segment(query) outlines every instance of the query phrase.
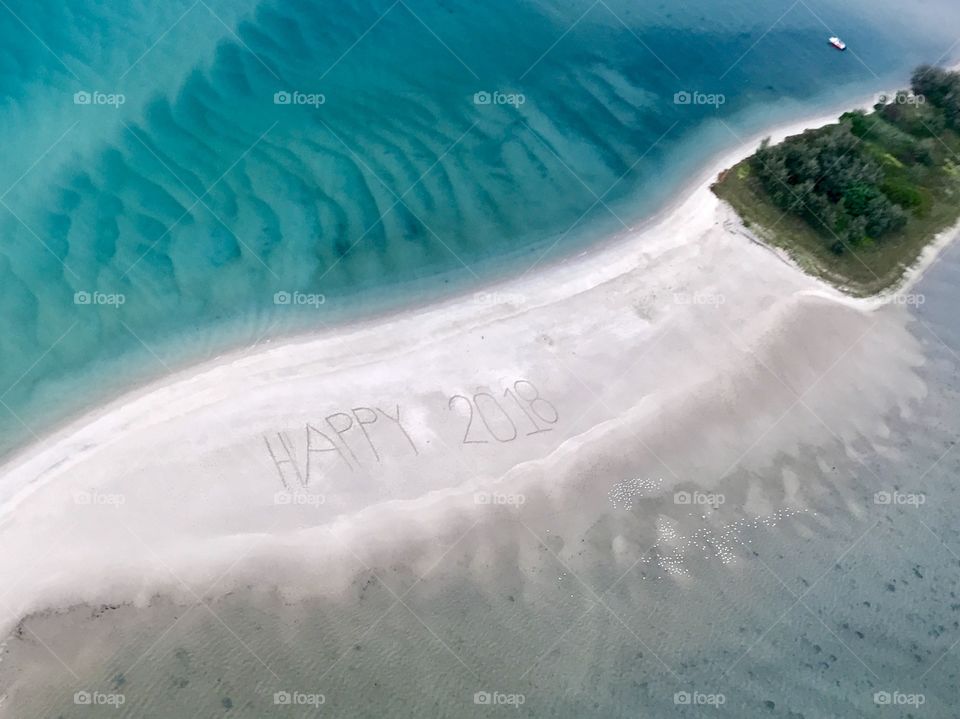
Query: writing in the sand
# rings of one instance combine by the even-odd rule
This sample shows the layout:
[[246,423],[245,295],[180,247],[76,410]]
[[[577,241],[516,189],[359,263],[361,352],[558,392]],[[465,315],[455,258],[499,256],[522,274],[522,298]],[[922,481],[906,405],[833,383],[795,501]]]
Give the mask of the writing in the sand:
[[492,441],[503,443],[511,442],[517,439],[522,431],[526,437],[550,432],[559,420],[559,412],[551,402],[542,397],[537,387],[528,380],[520,379],[504,390],[500,399],[489,391],[479,391],[470,396],[459,394],[451,396],[448,401],[448,409],[459,412],[467,420],[461,444],[488,444]]
[[324,417],[321,422],[305,424],[301,441],[295,441],[287,431],[264,436],[266,447],[285,488],[306,487],[322,472],[328,472],[336,465],[344,466],[351,472],[367,463],[381,463],[385,446],[395,450],[397,444],[408,446],[414,455],[419,455],[419,450],[402,423],[400,406],[396,405],[392,412],[378,407],[356,407],[346,411],[338,411]]

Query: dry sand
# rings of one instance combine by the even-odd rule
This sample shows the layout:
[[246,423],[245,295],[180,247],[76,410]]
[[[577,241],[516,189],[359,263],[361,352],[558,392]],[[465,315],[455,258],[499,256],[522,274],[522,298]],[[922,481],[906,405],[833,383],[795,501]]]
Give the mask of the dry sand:
[[[610,489],[632,479],[656,481],[658,493],[719,489],[741,497],[745,511],[758,515],[785,506],[804,508],[804,488],[779,478],[733,489],[722,485],[733,466],[767,467],[775,452],[791,452],[832,434],[850,442],[885,433],[877,417],[924,394],[914,371],[923,355],[906,327],[906,309],[850,300],[749,240],[733,214],[708,191],[718,171],[752,152],[759,137],[714,162],[679,200],[639,232],[477,294],[223,358],[135,391],[29,447],[0,469],[0,632],[30,612],[77,603],[148,602],[158,591],[186,601],[251,583],[276,585],[292,595],[338,591],[359,568],[417,545],[414,561],[429,568],[463,529],[514,503],[534,504],[545,522],[560,507],[580,506],[585,523],[610,504]],[[779,420],[788,412],[810,405],[824,421],[807,424],[807,434],[782,435]],[[775,140],[833,119],[833,114],[772,132]]]

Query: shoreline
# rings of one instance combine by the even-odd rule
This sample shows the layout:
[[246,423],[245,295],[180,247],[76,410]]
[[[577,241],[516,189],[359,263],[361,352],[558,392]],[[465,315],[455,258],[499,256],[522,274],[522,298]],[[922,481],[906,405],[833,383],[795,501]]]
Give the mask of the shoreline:
[[[199,362],[191,362],[119,393],[96,406],[81,410],[58,422],[49,433],[22,446],[0,459],[0,472],[17,463],[36,445],[50,442],[129,402],[178,381],[228,363],[239,361],[257,353],[281,346],[293,346],[334,335],[341,331],[370,328],[410,314],[457,306],[479,295],[515,294],[516,285],[530,282],[529,270],[517,274],[505,269],[500,273],[472,289],[457,289],[436,299],[429,299],[340,322],[336,320],[318,329],[297,330],[268,337],[253,345],[233,348]],[[807,119],[780,124],[741,140],[734,148],[712,154],[699,170],[677,192],[674,198],[630,230],[623,230],[605,238],[598,239],[587,246],[538,264],[535,274],[544,275],[582,259],[624,250],[642,236],[674,219],[678,210],[694,196],[705,191],[713,198],[709,188],[720,173],[751,155],[765,137],[776,143],[788,136],[833,123],[845,110],[871,108],[875,94],[852,104],[838,104],[834,110],[812,115]],[[953,237],[945,237],[932,242],[925,248],[921,260],[934,245],[936,251],[925,260],[917,280]],[[737,219],[738,230],[747,234],[757,243],[779,256],[779,250],[757,238]],[[862,302],[865,309],[874,306],[876,297],[861,298],[849,297],[853,302]],[[802,274],[806,274],[788,255],[780,257]],[[848,296],[825,282],[816,280],[842,298]],[[960,221],[955,228],[943,232],[960,232]],[[903,274],[905,279],[913,272],[912,268]]]
[[[679,362],[671,385],[606,382],[608,364],[621,368],[624,352],[597,354],[602,346],[665,346],[660,361],[677,359],[667,335],[682,331],[712,357],[716,308],[677,303],[678,292],[736,298],[741,280],[753,278],[743,264],[762,264],[758,291],[770,307],[758,316],[758,301],[749,295],[725,310],[734,326],[747,325],[758,352],[803,330],[807,313],[827,314],[838,327],[859,326],[866,305],[774,258],[766,248],[755,249],[727,229],[722,216],[731,212],[708,188],[733,157],[748,157],[763,137],[785,136],[837,117],[832,113],[774,128],[712,158],[668,206],[637,228],[540,267],[535,275],[507,278],[486,286],[486,293],[522,297],[523,301],[480,306],[465,293],[422,307],[407,308],[325,330],[267,341],[263,346],[233,351],[134,389],[27,446],[3,464],[4,477],[27,481],[9,488],[0,508],[0,532],[27,535],[35,529],[17,510],[27,506],[43,520],[75,498],[77,490],[95,492],[121,488],[140,503],[132,517],[178,519],[211,524],[194,530],[195,539],[212,547],[205,568],[192,567],[186,576],[195,582],[253,542],[300,546],[323,536],[361,537],[357,544],[385,548],[384,539],[372,536],[367,526],[388,526],[428,507],[439,507],[438,516],[469,512],[474,491],[572,459],[604,437],[649,427],[651,412],[675,402],[678,419],[689,423],[691,390],[713,383],[716,371],[698,364],[694,355]],[[400,414],[401,402],[412,426],[401,429],[415,452],[392,465],[375,450],[378,468],[368,475],[372,488],[360,487],[320,524],[285,524],[282,530],[269,529],[259,514],[277,488],[261,481],[275,472],[251,438],[283,429],[316,413],[311,397],[348,392],[341,407],[357,406],[349,393],[360,386]],[[464,472],[449,457],[462,429],[444,439],[442,426],[429,420],[439,390],[431,385],[467,352],[482,369],[450,374],[444,394],[519,377],[536,381],[538,394],[547,386],[577,408],[594,404],[591,394],[599,393],[605,406],[624,401],[621,416],[598,407],[598,416],[579,421],[560,439],[541,434],[526,448],[486,456],[474,476],[451,488],[449,475]],[[124,603],[123,577],[134,571],[120,560],[104,560],[81,590],[67,576],[43,587],[42,595],[22,601],[20,618],[65,606],[52,601],[58,595],[69,607],[115,596],[109,603]],[[560,363],[585,355],[574,382],[550,362],[530,359],[536,354],[556,352],[555,345],[571,348]],[[744,384],[758,381],[742,361],[750,356],[734,350],[716,369]],[[431,441],[442,447],[419,486],[402,486]],[[134,598],[167,593],[159,574],[133,592]],[[714,258],[730,269],[729,277],[696,274],[700,261],[712,267]],[[192,539],[189,533],[163,549],[177,562]],[[435,363],[438,371],[410,400],[411,386]],[[745,423],[764,419],[765,405],[742,408]],[[95,526],[103,519],[92,507],[90,547],[104,544]],[[246,571],[274,567],[265,548]],[[236,490],[244,493],[236,506],[209,502],[208,493],[233,503]],[[207,437],[219,421],[232,428],[227,435]],[[398,455],[405,446],[395,431],[390,450]],[[819,367],[822,357],[812,354],[796,361]],[[610,317],[631,307],[635,311],[611,326]],[[573,307],[587,307],[593,313],[571,319]],[[900,390],[915,397],[920,389],[907,382]],[[855,419],[854,426],[872,424],[873,416]],[[150,450],[167,464],[154,468]],[[664,369],[650,358],[651,372]],[[363,514],[377,522],[354,522]],[[42,573],[45,566],[20,568]],[[170,527],[150,539],[159,542]],[[259,455],[245,456],[254,444]],[[207,480],[199,490],[192,479]]]
[[[818,277],[822,283],[838,290],[847,298],[865,309],[875,309],[891,302],[898,296],[907,292],[920,281],[927,271],[950,243],[960,235],[960,217],[952,224],[939,231],[923,245],[919,253],[903,270],[898,278],[878,291],[863,295],[851,286],[834,283]],[[744,224],[743,217],[731,206],[737,218],[737,229],[753,242],[767,249],[801,272],[808,274],[787,249],[769,242],[751,228]],[[873,103],[868,101],[853,106],[840,111],[835,118],[817,124],[814,130],[829,125],[836,124],[843,113],[855,110],[872,111]],[[729,171],[751,156],[747,155],[731,161],[724,171]],[[960,73],[960,62],[945,66],[947,70]],[[884,90],[883,95],[890,96],[899,92],[902,88]],[[775,145],[783,140],[783,136],[771,137],[771,144]],[[727,200],[720,200],[729,206]]]

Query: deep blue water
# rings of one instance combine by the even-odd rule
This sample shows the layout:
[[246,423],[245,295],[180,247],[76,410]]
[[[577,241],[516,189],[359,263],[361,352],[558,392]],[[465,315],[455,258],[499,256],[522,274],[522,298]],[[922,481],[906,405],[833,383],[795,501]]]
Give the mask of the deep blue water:
[[[636,223],[663,205],[710,153],[737,143],[736,136],[901,82],[917,62],[949,59],[960,8],[943,0],[904,10],[900,3],[762,0],[604,1],[420,1],[167,2],[155,5],[10,0],[0,11],[0,119],[5,152],[0,177],[0,453],[46,431],[48,423],[178,365],[259,340],[433,297],[502,273],[519,273]],[[725,96],[722,105],[676,104],[675,95],[683,91]],[[275,303],[277,292],[317,297],[303,307]],[[846,55],[834,52],[824,42],[833,30],[852,47]],[[477,92],[515,100],[477,104]],[[277,105],[277,92],[297,98]]]

